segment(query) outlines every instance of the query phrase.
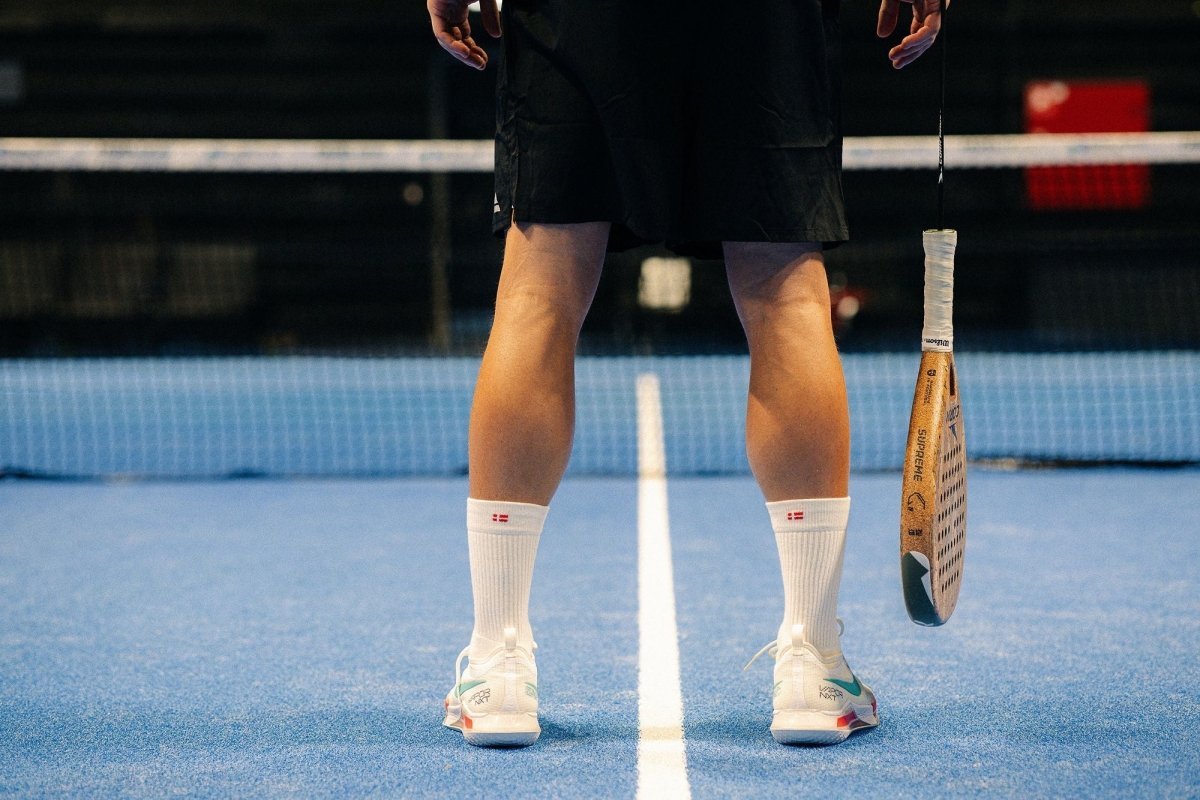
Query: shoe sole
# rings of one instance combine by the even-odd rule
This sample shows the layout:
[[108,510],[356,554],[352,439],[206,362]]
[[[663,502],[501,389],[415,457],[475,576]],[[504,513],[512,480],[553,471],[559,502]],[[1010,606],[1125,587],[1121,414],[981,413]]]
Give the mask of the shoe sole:
[[447,712],[442,725],[462,732],[466,742],[472,745],[482,747],[523,747],[531,745],[539,738],[541,730],[535,713],[499,714],[490,714],[485,717],[471,717],[455,713],[453,709],[447,707]]
[[875,707],[857,709],[852,706],[840,716],[811,711],[788,711],[775,713],[770,730],[774,739],[780,744],[802,744],[825,745],[836,744],[846,740],[853,731],[877,726],[879,722]]

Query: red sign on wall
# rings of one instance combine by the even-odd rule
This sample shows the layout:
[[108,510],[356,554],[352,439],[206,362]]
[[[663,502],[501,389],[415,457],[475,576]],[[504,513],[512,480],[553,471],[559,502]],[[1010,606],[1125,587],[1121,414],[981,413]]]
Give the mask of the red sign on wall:
[[[1024,100],[1025,129],[1029,133],[1141,132],[1148,130],[1150,109],[1149,88],[1143,80],[1123,81],[1035,81],[1026,85]],[[1038,209],[1126,209],[1144,207],[1149,197],[1149,166],[1124,164],[1074,167],[1039,167],[1026,169],[1027,198],[1031,206]]]

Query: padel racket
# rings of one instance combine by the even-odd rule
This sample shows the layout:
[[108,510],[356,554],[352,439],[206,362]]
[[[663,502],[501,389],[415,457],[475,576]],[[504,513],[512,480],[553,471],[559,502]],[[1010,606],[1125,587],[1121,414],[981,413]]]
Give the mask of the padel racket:
[[909,617],[918,624],[932,626],[944,624],[953,612],[959,595],[966,538],[967,482],[965,436],[958,380],[953,355],[952,305],[954,253],[957,240],[956,230],[925,230],[925,296],[921,362],[912,406],[904,466],[901,514],[901,571],[904,597]]
[[908,614],[916,624],[931,626],[943,625],[953,613],[960,592],[966,537],[967,487],[965,433],[958,381],[954,363],[952,314],[954,258],[958,232],[944,227],[944,119],[946,74],[945,7],[942,11],[941,80],[938,125],[939,158],[938,169],[938,229],[923,232],[925,259],[924,312],[921,361],[913,399],[905,457],[902,489],[900,542],[902,587]]

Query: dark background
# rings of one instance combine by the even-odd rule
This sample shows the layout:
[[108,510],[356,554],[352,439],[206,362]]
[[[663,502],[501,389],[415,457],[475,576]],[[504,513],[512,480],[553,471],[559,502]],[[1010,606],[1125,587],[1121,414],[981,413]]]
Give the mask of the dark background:
[[[157,353],[478,352],[487,329],[501,246],[490,235],[490,174],[197,175],[0,172],[0,353],[12,356]],[[0,136],[291,138],[491,138],[494,70],[481,74],[458,65],[435,46],[421,2],[274,2],[59,2],[6,0],[0,8]],[[950,165],[947,225],[960,229],[956,317],[959,347],[985,349],[1200,348],[1200,170],[1195,166],[1154,165],[1150,204],[1136,211],[1045,212],[1028,208],[1020,169],[955,171]],[[1034,79],[1143,79],[1151,86],[1151,130],[1200,129],[1200,5],[1189,0],[993,2],[959,0],[949,16],[948,133],[1021,133],[1023,88]],[[832,282],[861,296],[862,312],[838,331],[843,349],[914,348],[920,316],[921,230],[935,224],[936,190],[932,171],[864,171],[845,175],[853,242],[828,254]],[[583,341],[591,352],[737,351],[743,347],[719,263],[697,263],[691,304],[677,315],[645,311],[636,302],[639,265],[653,247],[612,257]],[[937,58],[895,73],[874,33],[874,0],[847,0],[843,7],[846,136],[936,133]],[[434,217],[449,212],[448,304],[439,306],[431,273]]]

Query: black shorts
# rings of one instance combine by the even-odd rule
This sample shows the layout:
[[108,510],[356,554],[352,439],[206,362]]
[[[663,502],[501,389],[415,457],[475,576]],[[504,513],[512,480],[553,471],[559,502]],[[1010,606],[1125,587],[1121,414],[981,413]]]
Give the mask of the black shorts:
[[705,0],[688,4],[661,0],[507,0],[503,5],[504,53],[498,77],[494,231],[504,233],[512,220],[549,223],[612,221],[611,250],[649,242],[665,242],[675,251],[715,258],[721,241],[816,242],[832,245],[847,240],[841,181],[840,74],[836,0],[757,0],[751,3]]

